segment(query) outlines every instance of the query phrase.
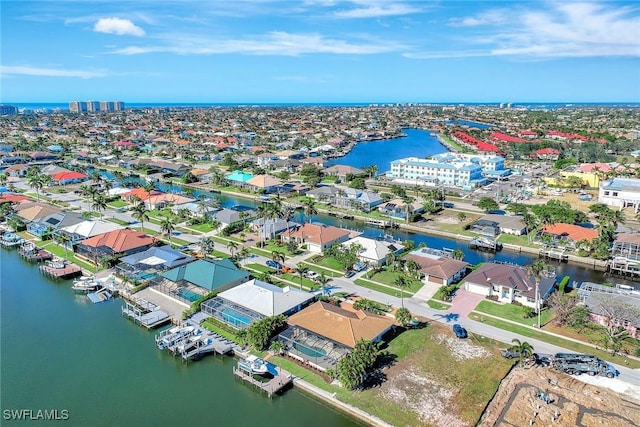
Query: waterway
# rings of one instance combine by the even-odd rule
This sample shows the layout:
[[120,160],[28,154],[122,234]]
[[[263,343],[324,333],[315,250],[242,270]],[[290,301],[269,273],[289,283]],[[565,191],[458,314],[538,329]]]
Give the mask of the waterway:
[[436,136],[432,136],[428,131],[417,129],[403,129],[402,132],[407,136],[393,139],[359,142],[347,155],[340,157],[331,159],[330,164],[335,164],[346,165],[361,168],[374,164],[378,167],[378,173],[380,174],[390,170],[390,162],[394,160],[409,157],[416,157],[423,158],[448,151],[448,149],[439,142]]
[[[74,295],[68,281],[55,282],[41,275],[37,267],[22,260],[16,252],[0,248],[1,336],[1,410],[51,410],[68,410],[69,420],[62,423],[71,426],[160,426],[199,425],[234,426],[355,426],[356,422],[295,389],[271,400],[248,385],[233,378],[232,369],[235,358],[211,356],[187,365],[179,359],[157,349],[152,334],[120,316],[121,299],[93,305],[84,295]],[[26,421],[8,421],[3,417],[0,425],[28,425]],[[43,425],[41,421],[32,424]]]

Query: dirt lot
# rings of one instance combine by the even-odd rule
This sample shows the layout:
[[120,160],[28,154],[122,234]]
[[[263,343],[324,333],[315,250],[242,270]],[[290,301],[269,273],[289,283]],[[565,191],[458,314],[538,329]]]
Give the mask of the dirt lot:
[[[487,408],[480,425],[505,427],[534,425],[539,426],[583,426],[588,427],[603,426],[620,427],[640,425],[640,401],[604,388],[589,384],[567,375],[559,373],[549,368],[516,368],[504,379],[496,395]],[[553,402],[547,404],[538,396],[540,392],[547,393]]]

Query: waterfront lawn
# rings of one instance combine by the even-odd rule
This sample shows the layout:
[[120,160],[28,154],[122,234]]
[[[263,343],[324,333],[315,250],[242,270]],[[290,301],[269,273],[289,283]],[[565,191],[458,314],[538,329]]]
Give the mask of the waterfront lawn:
[[539,245],[533,242],[530,243],[527,235],[518,236],[506,234],[501,234],[498,239],[498,241],[504,244],[509,244],[526,247],[535,248],[539,248]]
[[49,242],[41,246],[43,248],[50,252],[54,255],[67,260],[77,265],[82,268],[95,273],[98,269],[92,264],[76,257],[74,253],[70,250],[65,251],[63,247],[53,242]]
[[[433,323],[424,328],[407,330],[394,338],[384,350],[397,357],[395,363],[383,373],[387,375],[387,380],[378,387],[352,392],[343,389],[337,390],[337,397],[341,400],[354,405],[394,425],[401,426],[411,426],[424,424],[417,413],[409,406],[419,402],[420,396],[435,395],[443,389],[449,390],[452,394],[446,403],[448,412],[460,419],[467,425],[474,425],[499,386],[500,382],[511,368],[513,361],[500,357],[498,351],[500,344],[488,339],[469,338],[468,344],[485,348],[493,355],[489,356],[457,360],[448,345],[442,345],[442,338],[451,336],[450,326]],[[386,396],[399,393],[406,394],[405,398],[395,403]],[[434,406],[431,413],[441,412]],[[396,376],[402,380],[394,383]]]
[[[353,282],[357,285],[376,291],[392,296],[396,297],[400,297],[400,292],[398,289],[374,283],[365,279],[357,279]],[[404,292],[405,297],[410,297],[412,294],[406,290]]]
[[427,301],[427,305],[433,309],[440,310],[446,310],[450,309],[451,305],[447,303],[441,302],[437,300],[432,299]]
[[605,360],[635,369],[640,368],[640,361],[634,359],[626,358],[621,355],[612,356],[610,352],[572,341],[546,333],[542,331],[527,327],[523,325],[518,325],[490,317],[482,316],[482,313],[472,312],[469,316],[469,318],[488,324],[495,327],[552,344],[579,353],[593,354]]
[[[487,300],[483,300],[477,306],[475,310],[479,312],[485,313],[523,324],[528,326],[537,324],[537,317],[524,318],[525,314],[530,310],[526,307],[513,304],[503,304]],[[552,311],[548,309],[543,309],[540,313],[541,325],[546,325],[553,317]]]
[[[225,328],[223,328],[221,323],[217,322],[214,318],[209,318],[202,322],[202,326],[210,331],[214,332],[232,341],[237,343],[239,341],[236,335]],[[231,327],[226,327],[229,328]]]

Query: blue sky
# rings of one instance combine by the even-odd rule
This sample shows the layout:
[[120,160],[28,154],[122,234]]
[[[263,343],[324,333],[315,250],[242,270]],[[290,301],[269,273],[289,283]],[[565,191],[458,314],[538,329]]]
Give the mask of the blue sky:
[[1,0],[0,100],[4,102],[66,102],[70,100],[121,100],[127,102],[209,102],[213,103],[330,102],[640,102],[640,3],[607,1],[598,3],[527,1],[461,1],[327,0],[273,1],[266,0],[184,1],[159,0],[55,1]]

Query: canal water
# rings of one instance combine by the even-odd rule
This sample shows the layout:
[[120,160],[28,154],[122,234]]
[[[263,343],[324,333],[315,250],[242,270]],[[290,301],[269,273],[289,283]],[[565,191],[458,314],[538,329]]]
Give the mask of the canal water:
[[329,163],[334,164],[346,165],[359,168],[363,168],[368,166],[374,164],[378,167],[378,174],[384,173],[390,170],[390,162],[394,160],[409,157],[415,157],[424,158],[433,155],[443,153],[449,150],[439,142],[436,136],[431,135],[428,131],[417,129],[403,129],[402,132],[407,136],[403,137],[385,140],[368,141],[359,143],[345,156],[331,159]]
[[[74,295],[68,281],[55,282],[41,275],[37,267],[22,260],[17,252],[0,248],[1,350],[1,410],[49,410],[68,411],[70,419],[62,424],[73,426],[164,426],[197,425],[234,426],[355,426],[356,422],[294,389],[281,396],[271,400],[248,385],[234,378],[232,370],[235,360],[230,357],[211,356],[185,366],[181,360],[156,349],[152,333],[121,317],[120,310],[122,302],[118,299],[100,304],[91,304],[85,295]],[[28,425],[25,421],[8,422],[3,416],[1,425]]]

